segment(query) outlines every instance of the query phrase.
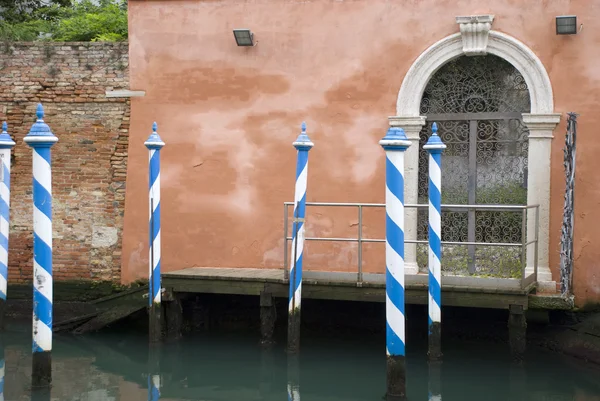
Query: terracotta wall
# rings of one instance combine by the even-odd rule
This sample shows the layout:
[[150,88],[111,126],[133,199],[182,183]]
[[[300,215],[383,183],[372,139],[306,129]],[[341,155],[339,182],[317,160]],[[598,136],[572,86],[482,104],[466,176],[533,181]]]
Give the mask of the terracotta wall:
[[[279,1],[246,2],[227,0],[219,1],[130,1],[130,57],[131,89],[146,90],[146,97],[133,99],[123,250],[123,282],[147,275],[147,152],[143,145],[154,120],[166,145],[162,157],[162,211],[163,267],[166,271],[195,266],[280,268],[283,260],[282,203],[293,199],[295,154],[292,144],[304,119],[316,148],[310,151],[308,200],[336,202],[384,202],[384,156],[378,142],[388,128],[387,116],[394,115],[396,98],[405,73],[419,54],[439,39],[458,31],[455,15],[495,14],[493,29],[512,35],[530,47],[544,63],[553,84],[556,112],[576,111],[580,114],[576,197],[575,287],[579,302],[600,300],[600,281],[598,252],[591,242],[599,235],[597,203],[600,199],[593,160],[598,145],[592,134],[600,119],[596,111],[600,94],[599,45],[600,32],[595,23],[600,16],[600,3],[592,1],[518,1],[514,0],[460,1]],[[552,154],[551,267],[557,276],[563,187],[562,152],[566,114],[555,132]],[[308,246],[307,268],[355,271],[357,249],[347,245],[312,245]],[[307,226],[309,235],[330,236],[355,235],[357,219],[354,213],[313,210]],[[575,13],[584,30],[573,36],[556,36],[554,16]],[[365,254],[365,270],[383,271],[383,247],[373,246]],[[251,48],[237,47],[231,31],[235,28],[251,28],[258,45]],[[383,237],[383,214],[374,212],[365,218],[366,236]]]
[[125,184],[130,104],[127,98],[106,98],[105,90],[128,88],[128,43],[39,43],[4,43],[0,48],[0,121],[8,121],[9,131],[16,143],[12,153],[10,230],[9,247],[9,284],[30,281],[32,276],[33,250],[32,181],[32,149],[22,141],[35,120],[35,110],[38,102],[42,102],[46,111],[45,120],[59,139],[52,148],[53,170],[53,277],[59,280],[95,280],[120,281],[121,237],[125,198]]

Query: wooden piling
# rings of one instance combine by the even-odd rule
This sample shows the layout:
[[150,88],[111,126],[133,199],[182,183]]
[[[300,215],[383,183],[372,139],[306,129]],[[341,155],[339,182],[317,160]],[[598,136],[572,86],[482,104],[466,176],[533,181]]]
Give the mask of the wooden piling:
[[273,343],[273,334],[275,325],[276,317],[276,310],[272,295],[270,292],[263,291],[260,295],[260,313],[261,345],[267,346]]
[[526,333],[527,325],[523,307],[522,305],[510,305],[509,310],[509,317],[508,324],[509,336],[510,350],[513,361],[520,362],[524,359],[524,355],[526,350]]

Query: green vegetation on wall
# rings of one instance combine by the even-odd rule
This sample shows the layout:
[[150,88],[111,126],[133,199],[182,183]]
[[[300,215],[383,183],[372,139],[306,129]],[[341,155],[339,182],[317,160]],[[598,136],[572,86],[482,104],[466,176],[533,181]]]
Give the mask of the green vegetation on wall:
[[[128,29],[127,14],[127,0],[99,0],[95,2],[88,0],[75,1],[65,0],[56,0],[50,5],[45,5],[39,0],[25,0],[19,1],[0,0],[0,41],[54,41],[58,42],[69,41],[122,41],[127,40]],[[4,3],[11,3],[7,7]]]

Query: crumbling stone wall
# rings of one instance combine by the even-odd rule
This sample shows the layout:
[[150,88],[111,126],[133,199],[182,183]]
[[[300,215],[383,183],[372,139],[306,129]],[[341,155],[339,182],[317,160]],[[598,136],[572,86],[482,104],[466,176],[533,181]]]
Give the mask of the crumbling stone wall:
[[53,173],[53,223],[54,277],[58,280],[78,279],[120,281],[122,219],[124,208],[130,106],[128,98],[106,98],[105,90],[128,89],[128,43],[0,43],[0,119],[9,122],[9,132],[16,143],[12,156],[9,262],[9,284],[31,281],[32,271],[32,150],[22,141],[35,119],[35,106],[41,101],[46,113],[45,120],[59,139],[52,149]]

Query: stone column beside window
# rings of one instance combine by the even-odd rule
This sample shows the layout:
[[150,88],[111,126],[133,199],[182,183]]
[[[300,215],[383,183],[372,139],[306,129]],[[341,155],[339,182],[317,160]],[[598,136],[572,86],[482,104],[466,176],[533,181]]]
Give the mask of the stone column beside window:
[[[538,289],[556,291],[556,280],[553,280],[549,265],[550,186],[551,150],[553,131],[560,120],[560,114],[523,114],[523,121],[529,130],[527,205],[539,205],[538,284]],[[535,209],[529,209],[527,219],[527,242],[535,240]],[[534,272],[535,249],[532,245],[528,247],[526,261],[527,266],[526,276]]]
[[[418,200],[419,149],[419,134],[426,121],[426,116],[407,117],[393,116],[388,118],[390,126],[402,128],[408,138],[411,142],[411,146],[405,151],[405,168],[404,177],[405,183],[404,188],[405,204],[416,204]],[[405,208],[405,224],[404,228],[405,236],[405,240],[417,240],[417,210],[414,208]],[[419,268],[417,261],[417,248],[415,243],[410,244],[405,244],[405,274],[418,274]]]

